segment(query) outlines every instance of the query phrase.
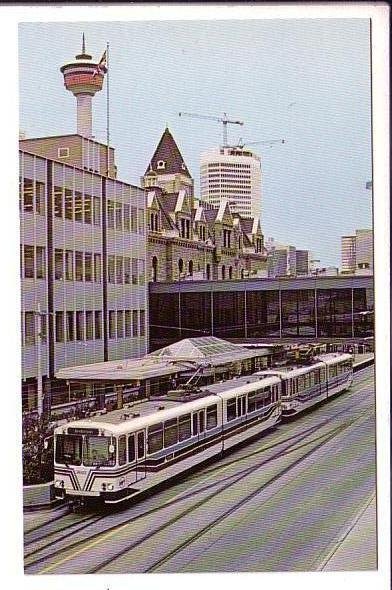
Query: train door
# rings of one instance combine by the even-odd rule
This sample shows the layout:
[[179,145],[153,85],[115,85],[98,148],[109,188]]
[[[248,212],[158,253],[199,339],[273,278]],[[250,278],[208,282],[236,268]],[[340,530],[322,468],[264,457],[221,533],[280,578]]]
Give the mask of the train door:
[[237,398],[237,417],[242,417],[243,420],[247,419],[246,418],[246,400],[247,396],[246,395],[242,395]]
[[204,409],[193,413],[192,420],[192,432],[193,436],[197,436],[199,441],[200,440],[205,437],[205,411]]
[[145,442],[146,438],[144,429],[135,433],[132,433],[128,438],[128,462],[133,463],[134,461],[134,483],[146,477],[145,458]]

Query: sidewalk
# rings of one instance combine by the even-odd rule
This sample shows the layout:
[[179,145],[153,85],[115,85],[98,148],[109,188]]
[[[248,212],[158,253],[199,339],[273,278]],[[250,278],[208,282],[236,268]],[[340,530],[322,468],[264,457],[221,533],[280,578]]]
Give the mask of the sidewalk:
[[376,548],[377,544],[376,531],[376,498],[374,497],[362,513],[358,515],[357,520],[353,522],[351,527],[347,532],[338,542],[335,548],[321,568],[322,571],[346,571],[350,570],[354,571],[373,570],[377,569],[377,557]]

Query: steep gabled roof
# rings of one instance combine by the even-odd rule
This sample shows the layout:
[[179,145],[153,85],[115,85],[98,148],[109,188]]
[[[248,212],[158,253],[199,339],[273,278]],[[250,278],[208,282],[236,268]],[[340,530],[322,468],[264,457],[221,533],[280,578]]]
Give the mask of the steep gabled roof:
[[[192,179],[191,175],[185,163],[178,147],[172,135],[167,127],[166,128],[160,140],[152,158],[146,170],[145,175],[150,172],[153,171],[160,175],[175,174],[180,173]],[[165,162],[165,168],[158,168],[158,164],[159,160]]]

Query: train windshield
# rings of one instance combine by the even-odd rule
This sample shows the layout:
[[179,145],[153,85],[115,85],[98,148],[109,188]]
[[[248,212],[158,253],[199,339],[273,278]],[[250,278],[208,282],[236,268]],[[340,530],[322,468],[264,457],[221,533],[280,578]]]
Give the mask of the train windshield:
[[56,446],[55,457],[56,463],[62,464],[81,465],[82,459],[82,436],[78,435],[60,434],[56,436]]
[[115,439],[103,436],[86,436],[85,441],[83,455],[83,463],[87,466],[96,466],[100,465],[111,466],[115,466]]

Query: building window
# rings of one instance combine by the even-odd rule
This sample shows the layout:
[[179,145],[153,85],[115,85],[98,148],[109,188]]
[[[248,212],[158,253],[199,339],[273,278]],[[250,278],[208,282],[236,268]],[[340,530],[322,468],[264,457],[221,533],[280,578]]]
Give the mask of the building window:
[[155,282],[157,281],[158,271],[158,260],[156,256],[155,255],[152,259],[152,281]]
[[138,316],[137,310],[132,310],[132,335],[133,337],[137,337],[138,335],[138,329],[137,314]]
[[140,335],[141,337],[145,335],[145,310],[140,310]]
[[107,205],[107,222],[108,228],[114,229],[114,218],[115,204],[112,200],[108,200]]
[[115,339],[116,337],[116,313],[114,310],[110,310],[109,313],[109,338],[111,339]]
[[138,209],[138,231],[140,234],[144,234],[145,222],[145,213],[144,209]]
[[144,259],[139,259],[138,262],[138,270],[139,268],[138,277],[138,283],[139,285],[143,285],[145,282],[145,263]]
[[99,198],[94,196],[93,199],[93,224],[99,226],[101,223],[101,205],[100,200]]
[[111,256],[108,256],[108,282],[111,283],[115,283],[115,258],[113,255],[109,255]]
[[68,342],[70,342],[74,341],[74,312],[72,311],[67,311],[66,314],[66,338]]
[[45,278],[45,266],[46,268],[45,259],[45,248],[43,247],[37,246],[36,249],[36,278],[39,279]]
[[76,281],[83,281],[83,253],[76,250],[75,255],[75,275]]
[[102,337],[102,315],[101,311],[96,311],[94,312],[95,318],[95,339],[101,339]]
[[184,263],[182,258],[180,258],[178,262],[178,267],[179,275],[182,275],[184,266]]
[[61,311],[56,311],[55,314],[55,332],[56,342],[60,343],[64,341],[64,313]]
[[84,312],[82,311],[76,311],[76,338],[79,342],[84,340]]
[[206,276],[207,280],[210,280],[211,276],[211,268],[210,264],[207,264],[206,267]]
[[34,246],[25,246],[23,247],[24,257],[24,273],[25,279],[33,279],[34,277]]
[[68,158],[69,156],[69,147],[60,147],[62,148],[58,148],[58,158]]
[[74,207],[75,221],[82,222],[83,220],[83,201],[82,194],[79,192],[75,191]]
[[126,284],[130,284],[131,282],[131,259],[128,257],[124,257],[124,281]]
[[86,252],[84,255],[85,267],[84,271],[85,275],[85,281],[87,282],[91,282],[92,280],[92,254]]
[[126,310],[125,313],[125,337],[131,337],[132,335],[132,313],[130,310]]
[[166,165],[166,162],[162,160],[159,160],[157,163],[157,169],[161,169],[159,170],[165,169]]
[[116,259],[116,280],[117,284],[122,284],[123,282],[123,260],[121,256],[117,256]]
[[94,337],[94,322],[93,311],[87,311],[85,312],[86,318],[86,340],[92,340]]
[[29,213],[33,213],[34,209],[34,192],[33,181],[25,178],[23,185],[23,211]]
[[63,280],[63,250],[59,249],[55,249],[55,279],[58,280]]
[[129,204],[124,204],[123,208],[124,214],[124,229],[126,232],[130,232],[130,208]]
[[72,221],[73,219],[73,212],[74,208],[73,203],[73,196],[72,191],[66,188],[65,189],[65,200],[64,202],[65,218]]
[[33,312],[25,312],[25,324],[24,328],[25,338],[25,344],[27,345],[31,345],[35,344],[36,339],[35,334],[35,313]]
[[90,195],[84,195],[84,222],[88,224],[92,224],[92,199]]
[[226,274],[226,270],[225,265],[222,265],[221,274],[222,280],[225,280]]
[[138,260],[134,258],[132,258],[132,284],[136,285],[137,283],[138,285]]
[[73,255],[73,251],[67,250],[65,252],[65,272],[66,280],[73,280],[74,278],[74,272]]
[[231,265],[229,268],[229,279],[232,279],[233,271],[233,269]]
[[54,201],[54,215],[59,218],[63,218],[63,189],[59,187],[54,187],[53,189]]
[[94,280],[97,284],[101,282],[101,254],[95,252],[94,257]]
[[137,233],[137,225],[138,211],[136,207],[132,206],[131,207],[130,221],[131,223],[131,232]]
[[188,266],[189,272],[189,276],[193,276],[193,262],[194,261],[190,260]]
[[115,208],[116,206],[116,229],[122,231],[123,227],[123,208],[121,203],[116,203]]
[[122,311],[117,311],[117,338],[123,338],[124,336],[124,312]]

